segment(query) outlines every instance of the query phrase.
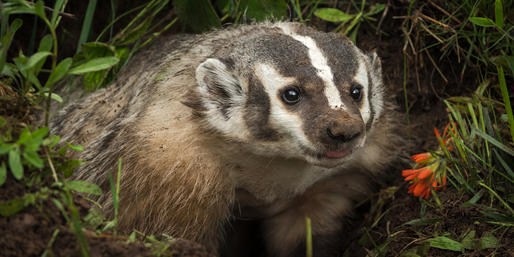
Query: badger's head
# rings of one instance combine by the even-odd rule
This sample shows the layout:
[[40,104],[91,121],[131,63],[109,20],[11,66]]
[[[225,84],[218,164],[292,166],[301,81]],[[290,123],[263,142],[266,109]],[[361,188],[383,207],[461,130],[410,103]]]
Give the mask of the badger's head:
[[305,160],[311,164],[326,167],[333,167],[345,163],[360,148],[365,145],[367,136],[373,128],[383,109],[381,71],[380,59],[374,54],[365,54],[356,47],[346,38],[338,34],[318,32],[298,24],[290,23],[283,23],[278,25],[258,28],[240,36],[197,67],[196,78],[199,87],[197,92],[202,106],[202,116],[208,126],[221,134],[229,140],[238,143],[255,154]]

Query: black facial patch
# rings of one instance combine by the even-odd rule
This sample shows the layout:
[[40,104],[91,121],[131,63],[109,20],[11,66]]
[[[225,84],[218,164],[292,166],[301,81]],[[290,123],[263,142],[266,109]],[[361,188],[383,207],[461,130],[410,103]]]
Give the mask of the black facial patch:
[[274,141],[278,140],[278,135],[276,131],[270,128],[269,124],[270,106],[270,101],[269,97],[260,81],[252,76],[251,75],[249,82],[248,99],[246,103],[244,115],[244,119],[246,123],[249,130],[253,137],[259,140],[270,141]]

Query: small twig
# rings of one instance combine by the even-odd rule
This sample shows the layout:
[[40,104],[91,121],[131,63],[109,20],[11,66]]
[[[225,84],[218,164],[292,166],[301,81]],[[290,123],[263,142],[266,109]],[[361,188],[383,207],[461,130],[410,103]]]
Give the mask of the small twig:
[[59,183],[59,179],[58,181],[57,175],[49,154],[48,149],[47,147],[44,147],[44,151],[46,156],[51,170],[55,181],[57,183]]
[[[68,17],[69,18],[73,19],[77,19],[76,16],[70,13],[62,12],[58,12],[59,15]],[[44,9],[48,11],[53,12],[54,10],[55,9],[45,6],[44,5]],[[31,5],[35,5],[35,3],[27,1],[25,1],[26,3]]]
[[463,24],[462,23],[459,19],[455,17],[439,6],[431,1],[432,0],[427,1],[433,6],[443,13],[444,14],[446,15],[459,24]]
[[438,37],[429,29],[425,25],[423,22],[419,22],[420,26],[426,31],[433,37],[442,44],[443,43],[445,42]]
[[[408,249],[409,246],[417,242],[425,240],[429,238],[430,237],[423,237],[425,238],[421,237],[423,238],[418,238],[410,242],[402,248],[399,252],[400,253],[402,253],[407,249]],[[399,255],[401,254],[397,254]]]
[[427,55],[429,59],[432,63],[438,72],[445,82],[446,83],[448,83],[448,81],[444,74],[442,72],[437,65],[427,50],[426,48],[425,50],[424,50]]
[[452,27],[446,24],[434,19],[434,18],[428,16],[420,12],[419,14],[425,19],[429,20],[430,21],[439,25],[444,28],[453,31],[451,32],[455,32],[455,29]]

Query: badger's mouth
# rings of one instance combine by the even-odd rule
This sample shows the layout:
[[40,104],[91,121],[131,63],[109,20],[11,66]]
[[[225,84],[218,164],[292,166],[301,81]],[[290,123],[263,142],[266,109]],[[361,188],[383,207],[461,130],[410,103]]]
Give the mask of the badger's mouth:
[[307,161],[316,166],[331,167],[339,166],[345,162],[359,149],[364,145],[365,137],[363,137],[350,143],[341,144],[336,146],[328,147],[320,147],[316,149],[310,147],[304,146],[301,147],[306,157]]
[[329,151],[324,153],[324,157],[331,159],[337,159],[342,158],[349,154],[352,151],[348,148],[338,151]]

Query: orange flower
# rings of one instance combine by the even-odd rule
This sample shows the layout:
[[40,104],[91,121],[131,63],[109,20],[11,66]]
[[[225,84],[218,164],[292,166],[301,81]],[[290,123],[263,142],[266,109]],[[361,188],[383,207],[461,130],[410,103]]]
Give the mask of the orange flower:
[[[405,177],[405,181],[411,181],[411,185],[408,192],[413,194],[415,196],[419,196],[427,200],[431,193],[431,189],[439,190],[441,186],[446,184],[446,177],[443,175],[440,183],[434,173],[438,170],[439,166],[439,162],[435,162],[428,166],[417,169],[411,169],[403,170],[401,175]],[[414,156],[411,158],[415,159]]]
[[451,151],[453,148],[451,145],[447,146],[448,144],[452,139],[451,134],[447,132],[450,130],[451,130],[454,135],[455,133],[455,128],[456,124],[454,123],[448,123],[445,127],[444,132],[443,130],[443,134],[442,138],[437,128],[434,128],[434,130],[435,136],[443,142],[443,145],[447,147],[447,149]]
[[417,163],[422,163],[430,159],[433,156],[429,153],[421,153],[419,154],[413,155],[412,154],[411,159]]

